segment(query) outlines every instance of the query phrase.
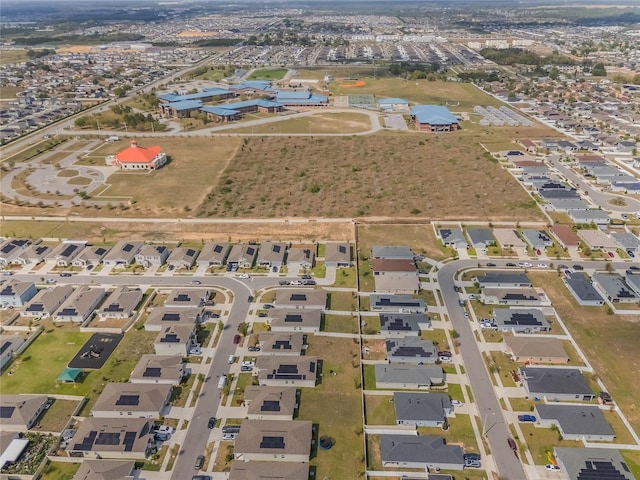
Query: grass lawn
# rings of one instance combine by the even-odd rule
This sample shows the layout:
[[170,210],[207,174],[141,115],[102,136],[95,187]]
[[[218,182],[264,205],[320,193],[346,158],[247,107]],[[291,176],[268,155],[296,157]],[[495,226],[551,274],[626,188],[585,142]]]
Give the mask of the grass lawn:
[[551,451],[552,453],[554,447],[572,447],[577,448],[583,446],[581,442],[576,441],[560,440],[558,431],[550,428],[536,428],[533,424],[521,423],[520,427],[524,436],[520,440],[527,444],[528,449],[531,453],[536,465],[542,465],[550,463],[546,452]]
[[496,371],[499,372],[502,384],[505,387],[515,387],[516,385],[510,373],[510,372],[518,369],[521,365],[511,360],[508,356],[501,352],[490,352],[490,360],[487,360],[487,356],[485,356],[485,361],[488,361],[489,370],[492,372]]
[[[499,220],[504,219],[533,220],[542,218],[540,212],[515,179],[499,166],[487,160],[474,132],[463,132],[450,135],[369,135],[366,142],[355,136],[339,137],[274,137],[244,138],[242,148],[230,163],[219,183],[210,193],[199,210],[202,215],[245,217],[313,216],[347,217],[377,215],[414,217],[419,214],[440,218]],[[173,147],[167,152],[181,151]]]
[[632,474],[637,478],[640,478],[640,452],[636,451],[621,451],[622,455],[630,469]]
[[49,462],[44,469],[44,474],[39,478],[42,480],[71,480],[79,468],[81,463],[53,462]]
[[241,405],[244,400],[244,393],[247,386],[251,386],[253,383],[253,375],[250,373],[240,373],[237,381],[235,389],[233,392],[232,402],[232,406],[237,406]]
[[396,423],[395,412],[393,400],[393,395],[365,395],[365,416],[367,425],[395,425]]
[[42,430],[45,431],[62,432],[74,411],[78,407],[78,402],[71,400],[67,400],[55,399],[52,405],[45,412],[38,422],[40,425]]
[[217,453],[213,467],[213,472],[221,472],[230,471],[232,461],[227,462],[226,458],[228,454],[233,454],[234,443],[229,441],[220,441]]
[[366,254],[362,253],[358,255],[359,288],[359,290],[365,292],[373,292],[375,289],[375,281],[371,265],[369,260],[364,260],[367,256]]
[[356,310],[357,302],[357,298],[355,292],[328,292],[328,310],[348,311],[351,312]]
[[326,314],[324,316],[324,324],[323,331],[332,332],[358,334],[358,321],[357,317],[353,316]]
[[606,307],[583,307],[578,304],[557,275],[540,272],[529,272],[529,276],[535,286],[543,287],[559,315],[604,384],[636,431],[640,431],[640,384],[628,380],[640,376],[640,365],[637,361],[640,356],[640,344],[637,340],[637,326],[640,319],[639,315],[607,315]]
[[[321,383],[313,389],[302,389],[298,420],[309,420],[318,425],[318,437],[325,435],[331,436],[335,441],[334,447],[327,451],[319,450],[317,456],[311,460],[310,464],[317,467],[316,478],[355,479],[363,474],[364,463],[362,414],[359,353],[357,344],[350,339],[313,336],[309,341],[308,355],[316,355],[323,359]],[[332,369],[336,375],[329,374]]]
[[536,403],[534,400],[522,398],[509,398],[509,402],[513,411],[524,412],[533,412],[533,409]]
[[419,298],[424,300],[427,305],[431,306],[435,306],[437,305],[436,300],[436,294],[434,290],[424,289],[426,290],[422,290],[419,294],[415,295],[414,294],[414,298]]
[[363,364],[364,388],[366,390],[376,390],[375,365],[371,364]]
[[246,80],[280,80],[285,76],[287,72],[287,68],[276,68],[270,69],[267,68],[263,69],[258,69],[253,71]]
[[614,431],[616,436],[615,443],[626,444],[634,444],[635,440],[619,416],[615,411],[609,410],[602,410],[606,420],[610,424]]
[[449,425],[449,429],[445,431],[437,427],[418,427],[418,431],[420,435],[437,435],[445,438],[447,444],[457,444],[461,446],[466,450],[478,452],[478,446],[471,422],[470,416],[466,414],[456,414],[456,417],[448,419]]
[[380,318],[377,316],[364,316],[363,319],[363,334],[371,335],[380,333],[381,327],[380,322]]
[[441,329],[431,329],[429,330],[422,330],[421,338],[430,340],[436,345],[439,350],[449,350],[449,345],[447,340],[445,331]]
[[357,281],[354,267],[349,268],[342,268],[336,270],[336,276],[334,284],[335,287],[348,288],[357,288]]
[[371,128],[371,122],[369,116],[361,113],[323,113],[319,112],[308,116],[293,118],[282,117],[282,120],[277,122],[265,123],[261,125],[242,127],[235,129],[226,130],[225,133],[242,133],[259,134],[263,133],[270,134],[274,133],[283,134],[297,134],[354,133],[365,132]]
[[462,387],[460,384],[456,384],[448,383],[447,386],[447,392],[452,399],[457,400],[464,402],[464,399],[462,391]]
[[171,402],[174,407],[184,407],[188,396],[196,378],[196,374],[190,373],[178,386],[174,386],[171,395]]

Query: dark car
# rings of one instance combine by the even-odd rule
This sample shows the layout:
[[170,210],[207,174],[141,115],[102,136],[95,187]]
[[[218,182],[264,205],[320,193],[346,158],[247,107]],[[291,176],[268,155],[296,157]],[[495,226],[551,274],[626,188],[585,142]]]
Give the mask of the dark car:
[[250,352],[256,352],[260,351],[260,347],[256,345],[252,345],[254,346],[249,346],[247,350]]
[[536,417],[533,415],[525,414],[523,415],[518,415],[518,421],[523,422],[536,422]]
[[205,458],[204,455],[199,455],[196,459],[194,467],[196,470],[200,470],[203,467]]
[[304,280],[303,283],[303,285],[312,286],[312,285],[316,285],[316,281],[312,280]]
[[465,453],[463,456],[463,457],[465,461],[470,460],[481,460],[481,455],[477,453]]
[[558,268],[562,270],[570,268],[568,266],[564,264],[560,264],[559,266],[558,264]]
[[69,273],[64,272],[66,273],[60,273],[60,277],[71,277],[71,274]]
[[438,356],[441,357],[452,357],[452,353],[449,351],[438,351]]
[[497,265],[494,263],[488,263],[487,262],[486,267],[494,267]]
[[305,274],[301,276],[301,279],[304,280],[308,280],[312,279],[311,275]]
[[630,266],[629,269],[635,271],[640,271],[640,267],[636,266]]
[[271,304],[263,304],[262,308],[265,309],[271,309],[275,307]]
[[515,267],[518,266],[514,263],[506,263],[506,266],[509,267]]
[[279,285],[283,286],[290,285],[290,281],[286,280],[280,280],[279,283]]
[[577,264],[575,266],[574,264],[572,268],[575,270],[580,271],[584,270],[584,269],[581,265]]
[[263,318],[268,316],[268,314],[264,312],[259,312],[258,315],[258,317]]
[[237,345],[238,344],[240,343],[241,337],[239,334],[236,334],[233,339],[233,343]]
[[631,258],[635,258],[635,256],[634,252],[630,249],[629,249],[626,251],[629,257]]
[[208,427],[209,429],[213,429],[216,423],[216,418],[214,417],[210,417],[208,421]]
[[517,457],[517,452],[518,448],[516,443],[514,439],[512,438],[508,438],[507,443],[508,441],[508,444],[511,449],[516,455]]
[[212,477],[208,475],[196,475],[192,477],[192,480],[211,480]]

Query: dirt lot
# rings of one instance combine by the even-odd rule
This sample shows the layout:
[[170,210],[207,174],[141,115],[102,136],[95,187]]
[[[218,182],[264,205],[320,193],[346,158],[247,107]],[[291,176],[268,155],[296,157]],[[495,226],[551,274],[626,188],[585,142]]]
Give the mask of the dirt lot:
[[368,116],[360,113],[322,113],[318,112],[312,116],[292,119],[283,118],[280,122],[267,124],[251,127],[247,127],[230,130],[227,132],[240,133],[349,133],[362,132],[371,128],[371,123]]
[[505,170],[485,157],[474,133],[461,132],[450,135],[374,135],[363,138],[350,137],[328,138],[298,138],[272,137],[245,139],[242,148],[226,170],[218,185],[209,193],[198,213],[209,216],[264,217],[293,216],[323,216],[330,217],[391,216],[496,220],[538,220],[542,218],[534,202]]

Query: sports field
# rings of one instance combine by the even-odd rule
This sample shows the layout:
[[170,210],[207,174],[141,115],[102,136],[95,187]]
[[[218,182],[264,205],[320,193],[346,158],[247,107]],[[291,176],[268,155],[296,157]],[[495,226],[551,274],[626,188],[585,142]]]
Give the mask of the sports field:
[[287,72],[287,69],[283,68],[277,68],[273,69],[259,69],[252,72],[246,80],[279,80],[283,78]]

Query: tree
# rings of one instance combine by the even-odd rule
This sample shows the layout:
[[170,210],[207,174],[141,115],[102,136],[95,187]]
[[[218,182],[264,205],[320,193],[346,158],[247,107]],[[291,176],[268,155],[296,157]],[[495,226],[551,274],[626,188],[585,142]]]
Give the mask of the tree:
[[591,70],[591,75],[596,76],[605,77],[607,75],[605,67],[603,63],[596,63]]

